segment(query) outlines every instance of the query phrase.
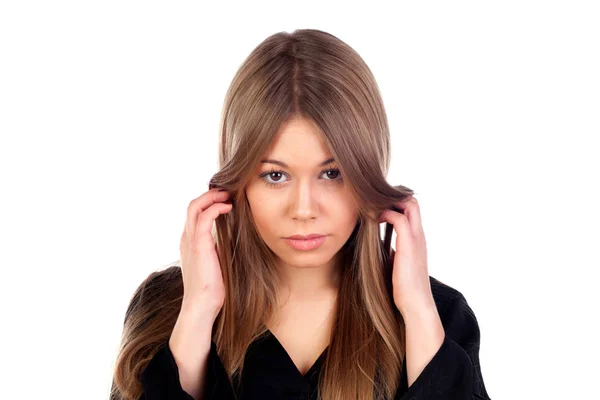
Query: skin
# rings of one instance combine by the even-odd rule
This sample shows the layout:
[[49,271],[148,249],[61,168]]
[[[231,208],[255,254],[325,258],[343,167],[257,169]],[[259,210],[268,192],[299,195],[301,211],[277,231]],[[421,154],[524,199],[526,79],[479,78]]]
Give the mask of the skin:
[[[295,119],[282,125],[273,142],[262,158],[281,161],[289,166],[260,163],[245,191],[260,235],[268,246],[278,257],[278,269],[287,299],[283,308],[267,325],[281,343],[303,376],[328,344],[331,326],[331,317],[339,286],[340,268],[338,253],[350,236],[358,220],[358,208],[339,172],[326,170],[338,168],[335,163],[324,166],[319,164],[333,157],[314,126],[309,120]],[[403,316],[406,324],[406,353],[408,386],[412,385],[443,344],[445,333],[430,289],[426,245],[418,202],[413,196],[394,205],[404,213],[388,210],[379,216],[379,223],[392,223],[396,236],[396,255],[394,261],[392,282],[394,290],[394,303]],[[310,233],[327,234],[326,242],[316,250],[302,251],[293,249],[282,239],[287,236]],[[278,172],[268,173],[272,168]]]
[[408,386],[413,384],[441,347],[445,338],[445,330],[441,321],[430,286],[427,257],[426,241],[423,229],[419,204],[416,198],[410,197],[393,205],[403,213],[391,209],[383,212],[379,217],[379,223],[387,222],[393,225],[396,236],[396,246],[397,252],[394,258],[392,281],[394,302],[404,319],[406,327],[406,355]]
[[[278,272],[281,278],[282,308],[265,324],[282,345],[300,373],[304,375],[329,344],[332,323],[339,285],[341,267],[339,257],[339,251],[350,237],[358,220],[358,208],[335,162],[321,167],[321,163],[333,157],[314,125],[309,121],[302,119],[294,119],[282,125],[271,145],[260,160],[276,160],[285,163],[288,167],[262,162],[253,173],[254,177],[246,188],[246,194],[257,229],[265,242],[278,258]],[[290,247],[283,238],[297,234],[304,235],[314,233],[327,235],[324,243],[316,250],[302,251]],[[274,185],[267,185],[265,181]]]
[[[302,119],[294,119],[282,125],[271,145],[262,158],[281,161],[290,167],[285,167],[269,163],[260,163],[246,189],[246,193],[257,228],[262,238],[279,259],[279,271],[283,284],[282,290],[289,295],[290,300],[305,300],[336,291],[339,286],[339,266],[338,253],[350,236],[358,220],[358,208],[339,171],[324,172],[338,167],[336,163],[320,166],[323,161],[333,158],[327,146],[321,138],[316,127],[309,121]],[[327,235],[324,243],[316,250],[300,251],[289,246],[283,238],[291,235],[317,233]],[[273,169],[278,172],[259,177]],[[266,185],[266,181],[277,186]]]

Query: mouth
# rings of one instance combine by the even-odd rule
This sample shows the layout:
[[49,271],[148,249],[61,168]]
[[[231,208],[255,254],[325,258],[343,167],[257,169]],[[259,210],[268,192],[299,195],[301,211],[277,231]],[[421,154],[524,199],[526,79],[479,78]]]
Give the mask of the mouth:
[[326,235],[314,233],[310,233],[312,234],[304,235],[295,235],[287,237],[284,238],[286,239],[303,240],[314,239],[326,236]]
[[295,239],[294,237],[290,238],[284,238],[284,239],[288,245],[297,250],[305,251],[317,249],[319,247],[325,242],[327,236],[319,236],[317,235],[312,238],[304,239]]

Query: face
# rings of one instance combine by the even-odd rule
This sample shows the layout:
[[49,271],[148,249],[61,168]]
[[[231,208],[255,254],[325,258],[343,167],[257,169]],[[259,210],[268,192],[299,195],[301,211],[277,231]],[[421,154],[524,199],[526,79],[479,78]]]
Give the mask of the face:
[[[252,179],[246,188],[246,193],[254,220],[260,235],[268,246],[286,265],[296,268],[312,268],[330,265],[334,262],[336,255],[346,242],[352,233],[358,220],[358,208],[335,162],[328,162],[332,157],[326,145],[311,122],[303,119],[294,119],[282,125],[271,145],[261,159]],[[314,233],[326,236],[318,248],[310,250],[298,250],[283,239],[293,235],[307,235]]]

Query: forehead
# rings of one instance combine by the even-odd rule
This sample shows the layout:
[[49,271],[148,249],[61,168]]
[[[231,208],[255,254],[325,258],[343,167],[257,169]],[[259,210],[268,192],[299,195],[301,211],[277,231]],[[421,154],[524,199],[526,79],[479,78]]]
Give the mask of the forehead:
[[316,126],[310,121],[305,119],[292,119],[281,126],[269,147],[264,155],[263,159],[274,159],[285,163],[291,166],[295,165],[300,166],[304,165],[311,166],[315,166],[321,163],[327,158],[331,157],[331,153],[320,132]]

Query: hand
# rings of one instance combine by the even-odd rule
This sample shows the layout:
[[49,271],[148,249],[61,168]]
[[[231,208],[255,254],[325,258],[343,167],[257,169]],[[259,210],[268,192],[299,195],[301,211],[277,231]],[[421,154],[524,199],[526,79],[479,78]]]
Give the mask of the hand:
[[181,263],[184,291],[182,308],[200,309],[204,314],[210,313],[215,319],[224,303],[225,295],[225,289],[221,269],[215,244],[212,235],[212,229],[214,222],[219,215],[227,213],[233,208],[232,204],[224,203],[230,196],[229,192],[212,189],[191,201],[188,207],[185,226],[180,243]]
[[423,230],[418,202],[411,196],[406,199],[395,204],[396,208],[402,210],[404,214],[390,209],[380,213],[379,223],[387,222],[392,224],[397,235],[393,265],[392,279],[394,303],[404,317],[424,309],[435,309],[435,304],[431,290],[427,262],[426,242]]

